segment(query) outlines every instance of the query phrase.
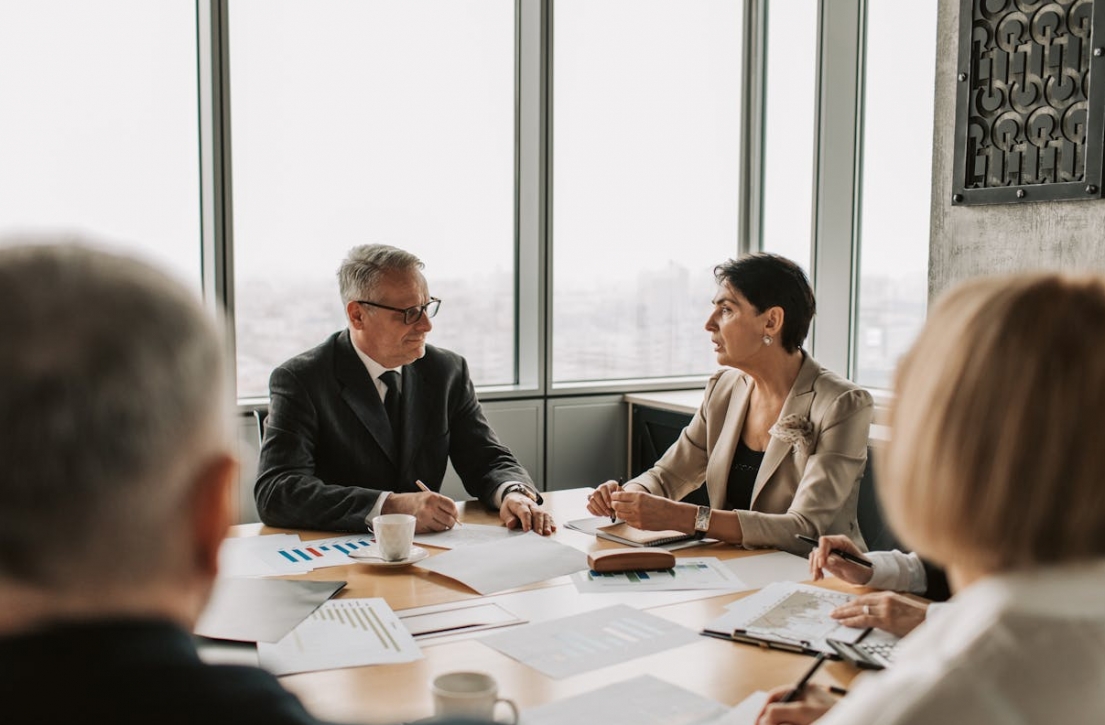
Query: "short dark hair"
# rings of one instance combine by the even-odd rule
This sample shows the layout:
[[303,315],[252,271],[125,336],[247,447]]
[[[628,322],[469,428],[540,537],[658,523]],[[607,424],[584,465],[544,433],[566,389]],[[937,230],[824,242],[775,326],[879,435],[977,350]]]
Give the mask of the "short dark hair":
[[804,271],[793,261],[776,254],[759,252],[747,254],[735,259],[730,259],[714,268],[715,278],[718,284],[724,283],[747,299],[760,313],[773,307],[781,307],[785,313],[780,344],[790,353],[799,350],[808,333],[811,322],[816,312],[816,302],[810,283]]

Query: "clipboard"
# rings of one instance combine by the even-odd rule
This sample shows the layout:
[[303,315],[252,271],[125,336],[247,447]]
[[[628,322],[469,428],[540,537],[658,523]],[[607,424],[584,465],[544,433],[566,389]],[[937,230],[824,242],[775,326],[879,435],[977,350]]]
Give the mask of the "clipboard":
[[827,642],[829,638],[853,642],[865,635],[866,630],[848,628],[832,619],[829,614],[837,606],[854,598],[854,595],[833,591],[826,588],[788,581],[769,584],[751,595],[728,605],[726,613],[705,625],[701,634],[731,641],[807,655],[823,654],[838,661],[841,655]]
[[802,641],[793,642],[762,635],[749,633],[745,630],[737,629],[731,632],[724,632],[705,629],[699,632],[706,636],[729,641],[753,645],[763,648],[783,651],[812,656],[826,654],[828,659],[841,660],[841,656],[837,652],[826,653],[821,650],[811,647],[808,642]]

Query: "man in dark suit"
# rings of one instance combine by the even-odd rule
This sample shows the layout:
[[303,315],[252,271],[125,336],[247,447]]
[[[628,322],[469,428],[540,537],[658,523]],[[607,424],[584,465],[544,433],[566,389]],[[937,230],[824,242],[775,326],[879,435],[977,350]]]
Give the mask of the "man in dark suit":
[[257,667],[207,664],[200,657],[191,634],[216,581],[219,548],[227,532],[239,467],[234,452],[230,381],[217,328],[194,294],[166,275],[136,260],[71,244],[10,244],[0,240],[0,454],[6,469],[0,479],[0,702],[5,725],[88,721],[106,723],[318,725],[319,721],[271,674]]
[[556,529],[551,516],[540,508],[541,498],[528,474],[496,436],[483,415],[464,359],[457,354],[425,344],[441,300],[430,297],[419,258],[389,245],[361,245],[351,250],[337,272],[348,325],[318,346],[278,366],[270,376],[270,402],[255,489],[256,508],[263,522],[271,526],[339,531],[364,531],[376,514],[407,513],[416,516],[418,531],[440,531],[453,527],[458,514],[454,500],[438,493],[450,459],[468,492],[499,513],[505,526],[547,535]]

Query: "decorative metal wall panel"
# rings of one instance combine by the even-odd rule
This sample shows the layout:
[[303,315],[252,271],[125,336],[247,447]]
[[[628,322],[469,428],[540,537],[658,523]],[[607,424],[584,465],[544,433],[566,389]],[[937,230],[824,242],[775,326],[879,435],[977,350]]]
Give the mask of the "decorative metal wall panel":
[[1068,199],[1098,199],[1102,197],[1102,165],[1105,158],[1105,0],[961,0],[957,89],[953,205],[1008,203]]

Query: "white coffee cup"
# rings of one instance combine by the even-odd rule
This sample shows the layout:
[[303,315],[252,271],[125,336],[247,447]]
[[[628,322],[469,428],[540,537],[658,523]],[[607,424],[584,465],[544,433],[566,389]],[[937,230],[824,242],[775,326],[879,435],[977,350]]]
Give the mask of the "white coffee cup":
[[404,560],[410,557],[416,521],[414,516],[407,514],[384,514],[372,518],[372,527],[380,555],[383,560],[391,562]]
[[495,708],[500,702],[510,710],[510,719],[505,722],[509,725],[515,725],[518,721],[518,708],[512,700],[498,697],[498,687],[494,678],[484,672],[458,671],[439,675],[433,680],[432,689],[436,717],[468,717],[492,721]]

